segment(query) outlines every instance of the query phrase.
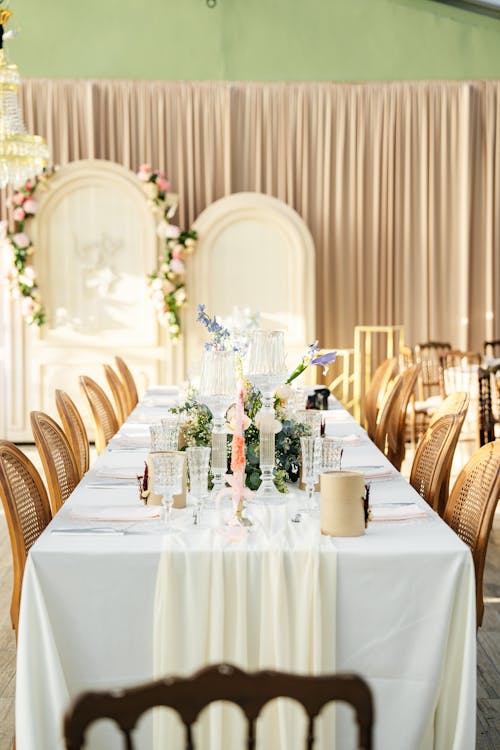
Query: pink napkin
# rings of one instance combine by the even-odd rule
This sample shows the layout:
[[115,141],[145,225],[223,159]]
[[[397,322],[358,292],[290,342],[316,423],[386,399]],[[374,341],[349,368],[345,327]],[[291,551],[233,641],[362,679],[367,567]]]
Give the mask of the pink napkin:
[[371,521],[390,521],[409,520],[421,518],[424,518],[428,515],[425,509],[416,504],[400,505],[394,505],[393,507],[387,506],[371,506]]

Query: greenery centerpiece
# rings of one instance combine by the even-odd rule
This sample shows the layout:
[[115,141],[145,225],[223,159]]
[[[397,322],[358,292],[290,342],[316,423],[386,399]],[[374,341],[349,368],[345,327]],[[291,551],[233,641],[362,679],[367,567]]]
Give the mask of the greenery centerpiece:
[[[314,342],[307,350],[301,361],[288,377],[285,385],[277,390],[274,401],[276,416],[275,433],[275,445],[276,451],[274,477],[275,485],[280,492],[287,492],[286,483],[297,482],[299,477],[300,455],[300,437],[310,433],[310,427],[296,420],[292,411],[287,404],[292,391],[290,384],[296,378],[311,364],[326,367],[335,359],[335,353],[331,352],[318,356],[318,342]],[[262,394],[248,381],[243,379],[244,397],[244,415],[243,420],[246,462],[245,470],[247,487],[252,490],[257,490],[261,483],[259,461],[259,414],[262,404]],[[182,416],[181,441],[186,446],[208,446],[211,442],[211,430],[212,416],[209,408],[199,402],[196,389],[189,384],[185,403],[175,410]],[[235,351],[239,370],[242,377],[242,364],[246,351],[247,344],[241,335],[241,331],[236,335],[215,318],[208,315],[203,304],[198,306],[198,321],[206,327],[210,339],[205,345],[207,349],[230,350]],[[231,405],[226,415],[228,433],[228,466],[230,457],[232,438],[236,425],[236,407]]]

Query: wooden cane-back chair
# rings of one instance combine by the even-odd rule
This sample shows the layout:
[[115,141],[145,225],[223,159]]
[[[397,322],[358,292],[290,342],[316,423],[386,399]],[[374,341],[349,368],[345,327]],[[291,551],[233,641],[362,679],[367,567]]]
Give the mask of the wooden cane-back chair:
[[124,422],[130,412],[129,405],[128,391],[126,385],[110,365],[104,364],[103,366],[106,379],[115,403],[115,412],[120,426]]
[[443,486],[449,482],[449,476],[459,433],[464,420],[453,414],[444,414],[429,427],[417,446],[411,470],[410,483],[416,490],[441,517],[443,515],[447,497],[446,493],[442,493]]
[[428,341],[416,344],[414,348],[415,356],[415,362],[421,366],[418,382],[418,397],[422,402],[431,396],[440,395],[444,395],[443,391],[442,362],[443,357],[452,350],[451,344],[447,342]]
[[103,389],[91,378],[87,376],[80,376],[79,380],[81,391],[87,405],[94,430],[94,434],[96,450],[98,454],[102,453],[111,437],[118,431],[119,425],[112,404]]
[[451,367],[461,367],[471,365],[480,365],[482,361],[481,353],[475,352],[468,352],[460,350],[450,350],[441,357],[441,364],[444,369]]
[[377,415],[387,390],[388,385],[394,374],[396,366],[396,358],[390,358],[383,361],[376,369],[371,379],[365,394],[365,415],[366,427],[369,437],[373,440],[375,436],[377,423]]
[[128,413],[130,413],[135,407],[138,402],[138,394],[135,380],[129,368],[123,359],[119,356],[115,356],[115,362],[121,378],[126,388],[128,403]]
[[55,515],[80,481],[77,463],[70,445],[61,427],[48,415],[42,412],[33,411],[30,416],[33,435],[43,466],[48,489],[52,515]]
[[403,378],[402,374],[398,374],[389,384],[384,398],[377,415],[377,421],[374,441],[377,447],[386,455],[387,449],[389,423],[391,415],[397,407],[397,403],[399,398],[403,383]]
[[387,432],[386,455],[396,469],[399,471],[405,456],[406,432],[406,425],[408,406],[416,385],[419,373],[420,365],[412,365],[401,373],[401,389],[395,403],[388,416],[387,423]]
[[65,715],[64,732],[67,750],[81,750],[87,728],[93,721],[105,717],[115,721],[125,738],[127,750],[133,750],[132,733],[140,716],[152,707],[163,706],[173,708],[179,715],[185,727],[185,749],[195,749],[193,726],[202,710],[214,701],[228,701],[240,706],[247,720],[246,748],[251,749],[259,746],[256,722],[264,706],[275,698],[284,697],[293,699],[303,706],[308,716],[308,728],[304,746],[310,750],[314,747],[315,720],[322,708],[331,701],[347,702],[353,707],[358,728],[357,748],[372,750],[373,702],[370,689],[365,681],[354,675],[326,675],[304,676],[272,671],[249,673],[228,664],[221,664],[203,668],[191,677],[183,678],[178,677],[168,678],[130,689],[106,692],[89,692],[78,697]]
[[47,494],[42,480],[33,464],[18,447],[8,441],[0,440],[0,492],[8,527],[13,560],[13,590],[10,610],[12,625],[17,634],[22,580],[28,551],[51,520],[51,511]]
[[59,414],[64,432],[71,447],[77,464],[79,480],[86,473],[89,467],[89,442],[85,426],[82,418],[78,409],[68,394],[61,390],[57,389],[55,393],[56,406]]
[[500,495],[500,439],[487,444],[476,451],[461,471],[451,492],[444,514],[444,520],[471,549],[475,569],[477,628],[481,625],[484,613],[483,590],[483,575],[488,541],[498,500]]

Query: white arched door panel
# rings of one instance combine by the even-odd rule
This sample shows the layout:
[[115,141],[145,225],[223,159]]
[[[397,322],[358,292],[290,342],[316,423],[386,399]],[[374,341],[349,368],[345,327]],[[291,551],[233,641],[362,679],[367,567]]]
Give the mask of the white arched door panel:
[[306,346],[314,339],[315,323],[315,257],[313,240],[305,223],[299,215],[285,203],[273,197],[258,193],[237,193],[214,202],[201,213],[194,225],[199,237],[196,253],[189,258],[188,274],[189,296],[192,303],[185,320],[187,365],[199,358],[206,332],[195,321],[197,304],[204,303],[209,313],[224,317],[231,316],[234,309],[247,307],[253,312],[259,313],[262,327],[285,330],[289,364],[294,365]]

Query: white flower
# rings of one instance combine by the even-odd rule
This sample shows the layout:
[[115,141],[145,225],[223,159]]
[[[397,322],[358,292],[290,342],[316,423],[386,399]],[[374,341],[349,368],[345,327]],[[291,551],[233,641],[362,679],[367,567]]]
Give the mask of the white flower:
[[183,287],[177,289],[174,295],[175,300],[177,305],[180,306],[186,301],[186,295],[185,291]]
[[195,246],[196,242],[195,240],[191,238],[187,238],[185,241],[185,246],[191,248]]
[[265,426],[271,426],[271,423],[274,428],[274,433],[276,434],[280,432],[282,428],[282,424],[279,420],[275,419],[273,413],[264,413],[261,409],[254,418],[254,422],[257,428],[260,430]]
[[148,182],[144,185],[144,190],[146,194],[150,199],[154,200],[158,195],[158,189],[157,187],[154,183]]
[[173,273],[177,275],[180,275],[184,273],[185,268],[184,264],[181,260],[173,258],[170,262],[170,268]]
[[168,224],[165,220],[163,220],[158,223],[156,230],[157,236],[161,239],[166,239],[167,237],[167,229],[169,225]]
[[34,214],[37,212],[38,208],[38,203],[33,199],[28,199],[23,203],[23,208],[26,214]]
[[162,279],[157,277],[158,278],[153,279],[150,284],[152,290],[161,290],[163,287],[163,281]]
[[166,234],[166,238],[173,239],[175,239],[179,237],[180,233],[180,229],[178,226],[171,224],[167,224]]

